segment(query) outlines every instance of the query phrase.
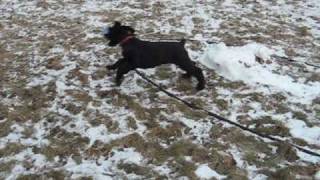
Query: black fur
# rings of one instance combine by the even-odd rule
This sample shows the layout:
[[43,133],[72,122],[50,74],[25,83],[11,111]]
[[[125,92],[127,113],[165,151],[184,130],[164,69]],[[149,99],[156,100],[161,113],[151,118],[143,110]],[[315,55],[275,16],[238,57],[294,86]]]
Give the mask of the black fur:
[[116,82],[117,85],[120,85],[123,75],[136,68],[152,68],[159,65],[166,64],[174,64],[181,68],[182,70],[186,71],[185,78],[189,78],[193,75],[198,81],[197,90],[202,90],[205,86],[205,82],[203,74],[201,69],[195,66],[195,62],[191,61],[185,48],[184,49],[185,39],[180,42],[151,42],[139,40],[138,38],[134,37],[134,29],[128,26],[122,26],[119,22],[115,22],[113,27],[109,28],[109,33],[104,35],[109,41],[108,46],[115,46],[119,43],[122,48],[122,52],[123,58],[119,59],[115,64],[107,66],[108,69],[117,69]]

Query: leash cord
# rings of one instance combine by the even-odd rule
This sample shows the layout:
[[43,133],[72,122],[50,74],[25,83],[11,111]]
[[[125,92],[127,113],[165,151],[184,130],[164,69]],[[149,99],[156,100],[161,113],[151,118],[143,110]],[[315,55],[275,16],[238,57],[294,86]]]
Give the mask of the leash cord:
[[194,104],[190,103],[185,100],[166,90],[166,89],[154,82],[150,79],[143,73],[136,69],[135,68],[135,72],[143,79],[154,86],[159,90],[163,92],[172,98],[183,103],[192,109],[204,112],[208,115],[217,119],[237,127],[243,130],[251,133],[256,135],[261,138],[265,138],[273,141],[281,143],[285,143],[307,154],[314,156],[320,157],[320,154],[316,152],[312,151],[290,142],[286,142],[282,140],[275,137],[269,136],[271,135],[261,133],[257,131],[244,126],[240,124],[225,118],[221,116],[210,111],[204,109]]

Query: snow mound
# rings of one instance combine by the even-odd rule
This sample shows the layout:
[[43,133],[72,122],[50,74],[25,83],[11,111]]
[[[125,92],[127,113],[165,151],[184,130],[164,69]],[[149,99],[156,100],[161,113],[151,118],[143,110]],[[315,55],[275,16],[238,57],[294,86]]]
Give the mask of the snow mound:
[[[237,47],[228,47],[223,43],[217,44],[209,45],[200,61],[205,66],[216,71],[220,75],[232,81],[242,81],[247,84],[252,85],[262,84],[270,86],[275,90],[288,92],[295,96],[305,98],[309,101],[320,95],[320,83],[315,83],[315,82],[307,84],[295,82],[293,78],[288,75],[275,73],[276,69],[274,64],[270,60],[272,55],[282,55],[283,52],[271,49],[261,44],[253,43]],[[262,63],[267,61],[270,63]]]

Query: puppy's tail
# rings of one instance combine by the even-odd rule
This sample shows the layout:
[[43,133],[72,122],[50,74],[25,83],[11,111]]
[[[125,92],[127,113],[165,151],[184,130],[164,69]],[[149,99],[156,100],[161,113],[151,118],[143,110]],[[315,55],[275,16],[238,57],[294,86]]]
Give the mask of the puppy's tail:
[[186,39],[181,39],[180,43],[183,45],[185,45],[186,41]]

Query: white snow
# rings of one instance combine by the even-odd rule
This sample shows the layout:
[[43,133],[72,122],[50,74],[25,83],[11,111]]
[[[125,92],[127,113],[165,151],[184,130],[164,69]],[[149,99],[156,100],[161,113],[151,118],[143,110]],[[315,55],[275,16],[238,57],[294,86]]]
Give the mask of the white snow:
[[[320,157],[318,157],[305,153],[301,151],[296,151],[297,155],[301,160],[314,163],[315,164],[319,163],[320,161]],[[313,149],[309,149],[308,147],[303,147],[309,150],[313,151],[319,154],[320,154],[320,151],[319,150],[317,151]]]
[[286,123],[289,128],[290,128],[290,132],[292,136],[297,138],[301,138],[308,142],[309,143],[313,144],[320,145],[320,127],[315,127],[317,126],[312,127],[308,127],[304,121],[291,119]]
[[[252,35],[267,36],[269,34],[259,33],[240,35],[246,28],[243,24],[237,31],[227,26],[233,17],[241,17],[240,23],[267,28],[271,25],[279,25],[269,14],[278,14],[284,22],[289,21],[301,27],[306,26],[311,35],[305,39],[320,38],[319,17],[319,0],[300,1],[288,4],[285,0],[278,1],[258,0],[254,3],[263,7],[256,8],[252,3],[245,7],[236,0],[212,1],[213,6],[206,6],[203,1],[180,0],[146,1],[110,1],[96,0],[80,2],[47,0],[49,8],[39,7],[35,1],[26,2],[15,0],[3,0],[0,4],[2,22],[0,36],[4,49],[22,57],[17,58],[29,62],[30,70],[27,88],[45,85],[54,81],[56,95],[48,107],[43,107],[42,118],[47,111],[58,116],[54,123],[48,123],[45,117],[35,122],[31,119],[27,121],[13,123],[8,134],[0,138],[0,149],[6,148],[9,143],[22,144],[23,150],[1,158],[0,163],[15,162],[14,167],[7,172],[0,174],[0,178],[15,179],[24,174],[40,173],[50,168],[64,171],[74,179],[90,176],[94,179],[145,179],[133,173],[128,174],[118,168],[119,163],[133,163],[143,167],[150,168],[171,179],[176,179],[178,174],[170,163],[171,158],[162,164],[154,165],[133,148],[113,148],[109,154],[102,153],[96,157],[87,156],[84,152],[97,142],[106,144],[137,132],[147,141],[150,130],[145,124],[145,120],[138,119],[131,109],[112,105],[113,97],[99,97],[97,91],[117,90],[120,94],[128,95],[145,108],[169,108],[166,95],[161,92],[155,93],[162,103],[148,97],[152,93],[144,93],[147,89],[137,81],[142,79],[133,72],[128,73],[121,87],[114,87],[114,75],[107,74],[101,79],[95,80],[91,75],[117,59],[118,55],[109,49],[98,30],[116,20],[135,27],[138,35],[144,37],[144,30],[151,31],[150,36],[154,33],[161,33],[165,35],[173,35],[179,31],[179,38],[197,39],[201,42],[214,40],[219,42],[221,32],[228,32],[232,36],[241,39],[245,37],[249,39]],[[305,76],[296,79],[286,72],[297,72],[301,68],[280,65],[271,58],[273,54],[285,56],[280,47],[287,48],[289,46],[276,42],[271,48],[257,42],[237,47],[228,47],[224,44],[209,45],[203,54],[203,45],[196,48],[189,48],[193,42],[188,42],[186,46],[193,60],[201,57],[200,62],[229,81],[242,81],[248,85],[241,89],[241,93],[262,92],[266,94],[278,92],[284,93],[290,101],[307,104],[306,108],[314,109],[315,105],[309,105],[313,98],[320,96],[320,82],[305,83]],[[184,98],[209,98],[205,108],[215,112],[218,110],[212,101],[211,91],[216,91],[218,98],[228,101],[230,107],[219,112],[235,122],[238,116],[243,114],[239,110],[244,102],[252,109],[247,113],[253,121],[261,116],[269,115],[285,124],[289,129],[291,136],[285,137],[289,140],[293,137],[302,139],[316,147],[312,150],[319,153],[320,129],[314,121],[318,116],[305,112],[315,126],[309,126],[300,119],[294,119],[288,114],[274,114],[264,111],[262,103],[234,97],[235,91],[218,85],[214,89],[210,87],[199,93],[193,94],[183,91],[178,91],[172,85],[178,78],[158,81],[155,69],[140,70],[147,75],[167,87],[174,93]],[[79,152],[83,158],[80,163],[69,157],[56,156],[53,161],[47,161],[45,155],[32,151],[36,148],[53,145],[49,137],[51,130],[58,125],[68,132],[74,132],[89,139],[88,145],[80,148]],[[189,128],[188,132],[182,130],[182,138],[192,138],[194,144],[201,146],[211,139],[210,135],[215,124],[207,120],[185,118],[183,113],[159,113],[166,118],[154,120],[164,129],[174,122],[179,121],[184,128]],[[265,180],[267,176],[260,173],[259,168],[246,162],[242,150],[233,146],[228,150],[235,160],[238,168],[247,171],[248,179]],[[63,106],[68,103],[79,105],[79,101],[68,94],[67,91],[80,91],[86,93],[93,99],[81,113],[74,115]],[[193,162],[191,156],[184,156],[185,160],[198,166],[195,172],[199,178],[206,179],[214,178],[225,179],[227,175],[221,175],[202,162],[200,164]],[[83,115],[90,110],[111,119],[118,127],[113,131],[107,124],[92,125],[90,121],[97,118],[95,114],[89,117]],[[13,39],[4,39],[12,33],[17,35],[18,41],[31,34],[32,46],[20,51]],[[5,96],[0,102],[8,107],[9,113],[24,104],[18,96],[12,98]],[[318,164],[320,159],[297,150],[300,159],[293,164]],[[48,58],[61,56],[62,69],[58,70],[46,69],[45,64]],[[89,76],[89,83],[84,85],[70,74],[76,68],[80,68],[80,72]],[[308,62],[313,52],[306,46],[300,50],[292,47],[298,54],[302,53],[305,57],[293,57]],[[42,54],[40,50],[41,42],[55,37],[55,45],[49,48],[47,53]],[[248,13],[263,10],[258,21],[247,17]],[[128,117],[133,117],[137,125],[137,129],[128,127]],[[10,72],[12,77],[18,78],[20,72],[14,69]],[[265,61],[270,60],[271,64],[256,62],[256,56]],[[295,35],[294,28],[285,28],[288,34]],[[212,140],[222,144],[229,143],[220,138]],[[171,143],[161,142],[162,148],[169,148]],[[24,135],[28,127],[33,130],[31,135]],[[12,89],[0,87],[1,91],[8,91],[11,96]],[[208,76],[213,74],[206,68],[203,72]],[[64,20],[80,23],[80,25],[65,23]],[[66,34],[77,29],[81,34]],[[12,58],[12,66],[21,64]],[[288,108],[295,110],[295,105],[288,103]],[[313,177],[320,180],[320,170]],[[70,41],[75,38],[77,43],[70,46]],[[66,39],[59,37],[59,33],[65,33]],[[31,168],[24,167],[24,163],[31,163]],[[209,79],[209,83],[216,83],[217,79]],[[0,123],[6,123],[10,118],[4,118]],[[274,154],[277,147],[265,144],[273,149]],[[319,46],[319,42],[311,42],[315,46]],[[232,126],[224,124],[222,128],[228,128]],[[314,73],[320,71],[306,68]],[[46,23],[52,24],[48,30]],[[101,37],[101,42],[93,38]],[[156,12],[158,4],[161,10]],[[60,164],[63,159],[67,164]],[[297,107],[297,111],[305,109]],[[172,68],[173,73],[178,68]],[[279,166],[285,166],[282,161]],[[263,21],[264,26],[258,22]],[[258,154],[262,157],[266,154]],[[184,175],[181,179],[187,179]]]
[[76,163],[71,157],[69,158],[67,163],[64,167],[64,169],[68,170],[68,171],[73,173],[72,178],[76,178],[80,177],[84,175],[89,175],[94,177],[94,179],[102,180],[109,179],[113,179],[112,177],[113,173],[109,173],[112,172],[117,171],[116,165],[120,162],[129,163],[139,164],[141,163],[143,158],[141,154],[137,152],[136,153],[134,148],[126,148],[121,150],[119,149],[113,149],[111,154],[109,158],[103,157],[99,158],[97,161],[93,160],[84,160],[79,164]]
[[219,180],[221,179],[225,179],[226,177],[227,176],[221,175],[215,171],[210,168],[207,164],[203,164],[201,165],[197,168],[195,172],[198,177],[205,179],[209,179],[214,177]]
[[205,139],[209,139],[210,137],[210,131],[213,125],[212,124],[210,121],[206,122],[201,121],[197,121],[189,119],[186,118],[181,115],[181,117],[179,117],[179,121],[180,121],[192,130],[189,132],[195,136],[197,141],[201,142]]
[[158,172],[160,174],[164,175],[168,175],[171,171],[170,166],[169,168],[167,164],[164,165],[160,166],[158,166],[154,167],[154,170]]
[[239,151],[239,150],[236,146],[232,145],[232,148],[227,151],[231,154],[236,162],[237,166],[241,168],[246,168],[248,174],[248,178],[250,179],[259,180],[264,180],[268,178],[263,174],[260,174],[256,172],[259,170],[255,165],[251,165],[244,160],[243,157],[243,153]]
[[269,48],[263,45],[255,43],[251,43],[243,46],[235,47],[228,47],[223,43],[218,44],[209,45],[200,61],[204,65],[218,73],[222,76],[232,81],[242,81],[250,85],[256,86],[260,84],[269,86],[273,89],[277,90],[281,92],[284,91],[303,100],[304,102],[309,103],[316,97],[320,96],[320,82],[315,82],[307,84],[295,82],[293,78],[285,74],[281,74],[275,73],[276,70],[273,64],[261,64],[255,60],[258,57],[265,61],[267,60],[271,61],[271,55],[278,55],[283,56],[283,53]]
[[315,174],[315,177],[314,175],[315,180],[320,180],[320,170]]
[[[25,137],[23,133],[26,129],[26,128],[19,125],[20,124],[15,124],[10,127],[11,131],[8,135],[0,139],[0,149],[5,147],[7,143],[20,143],[27,146],[34,145],[39,147],[42,146],[50,144],[48,140],[44,138],[44,136],[47,132],[42,127],[42,121],[39,122],[33,125],[34,127],[32,136],[30,137]],[[30,121],[26,122],[25,121],[25,125],[29,125],[30,123]]]

